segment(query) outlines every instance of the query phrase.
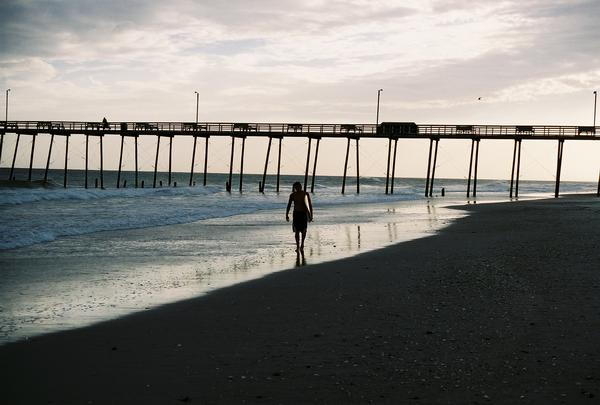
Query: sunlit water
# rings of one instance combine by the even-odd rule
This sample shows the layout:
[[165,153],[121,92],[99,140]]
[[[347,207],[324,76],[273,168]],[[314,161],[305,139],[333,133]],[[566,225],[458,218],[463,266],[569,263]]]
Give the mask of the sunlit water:
[[[213,175],[213,184],[206,187],[172,187],[136,189],[84,189],[80,187],[40,189],[0,189],[0,342],[4,343],[44,333],[86,325],[166,303],[207,293],[215,289],[283,270],[340,258],[431,234],[445,226],[465,212],[442,207],[464,202],[464,181],[440,180],[440,187],[446,187],[447,197],[429,200],[423,199],[423,180],[397,179],[393,195],[385,195],[385,179],[361,179],[361,195],[355,195],[355,184],[349,183],[346,196],[340,193],[341,180],[337,177],[323,177],[318,179],[313,200],[316,220],[309,226],[304,260],[295,254],[292,228],[285,221],[285,208],[289,192],[274,193],[272,177],[264,195],[253,190],[241,194],[222,191],[226,176]],[[479,181],[477,193],[487,199],[506,200],[508,183],[499,181]],[[528,189],[530,195],[542,196],[552,191],[552,184],[547,182],[522,182],[521,187]],[[566,183],[562,189],[567,192],[591,192],[595,185],[582,183]],[[283,176],[281,182],[287,189],[299,177]],[[257,184],[261,176],[247,175],[247,184]],[[55,182],[60,182],[61,171],[51,172]],[[184,182],[184,175],[175,174],[175,181]],[[108,172],[107,183],[115,174]],[[70,178],[77,180],[77,173]]]

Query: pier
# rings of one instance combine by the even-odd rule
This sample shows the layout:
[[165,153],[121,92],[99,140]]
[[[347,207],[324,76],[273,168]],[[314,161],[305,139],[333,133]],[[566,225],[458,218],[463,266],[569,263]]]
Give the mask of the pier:
[[[24,136],[32,136],[28,180],[32,182],[32,175],[36,136],[43,134],[50,136],[44,177],[46,181],[55,137],[63,137],[65,142],[64,187],[67,187],[69,138],[74,135],[85,136],[85,187],[88,188],[89,137],[99,137],[100,175],[100,186],[104,187],[103,136],[121,136],[121,144],[116,188],[120,187],[120,176],[123,163],[123,147],[125,136],[135,140],[135,187],[138,187],[138,140],[140,136],[157,138],[153,184],[155,188],[161,140],[168,139],[169,153],[168,185],[171,185],[171,170],[173,138],[182,136],[193,137],[193,148],[190,154],[191,164],[189,186],[194,185],[194,169],[198,137],[202,138],[204,146],[204,161],[203,186],[207,183],[207,170],[209,158],[209,141],[211,137],[231,137],[231,149],[227,192],[232,190],[233,168],[236,157],[236,143],[240,144],[239,192],[243,192],[243,175],[245,143],[247,137],[268,137],[268,143],[262,181],[259,185],[259,191],[264,192],[271,149],[273,139],[277,142],[278,151],[276,183],[278,193],[281,162],[281,146],[286,138],[304,138],[308,140],[304,180],[304,190],[308,187],[311,163],[311,150],[314,140],[315,150],[309,191],[314,192],[314,186],[320,141],[327,138],[347,139],[341,191],[345,194],[351,143],[356,144],[356,193],[360,193],[359,140],[388,139],[387,164],[385,194],[393,194],[396,175],[396,156],[398,141],[404,139],[420,139],[429,140],[429,150],[424,191],[425,197],[432,197],[434,184],[439,142],[456,139],[471,140],[471,147],[466,192],[467,197],[476,197],[479,154],[479,145],[482,140],[501,139],[514,141],[509,196],[518,198],[522,141],[557,140],[557,157],[554,196],[559,197],[563,150],[565,141],[589,140],[600,140],[598,133],[600,127],[588,126],[519,125],[472,125],[418,124],[411,122],[386,122],[379,124],[254,123],[138,122],[85,122],[63,121],[10,121],[0,123],[0,158],[3,154],[4,136],[16,136],[9,179],[13,179],[20,138]],[[600,197],[600,174],[597,193]]]

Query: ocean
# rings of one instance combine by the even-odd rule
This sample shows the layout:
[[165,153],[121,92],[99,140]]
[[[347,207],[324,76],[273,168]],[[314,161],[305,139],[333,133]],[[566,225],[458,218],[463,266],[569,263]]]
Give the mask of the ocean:
[[[196,186],[188,187],[189,173],[173,173],[170,188],[167,173],[158,173],[157,188],[152,188],[153,172],[140,172],[139,182],[144,181],[146,187],[135,189],[133,172],[123,172],[120,179],[127,181],[127,188],[116,188],[116,171],[104,172],[104,189],[94,187],[98,172],[90,172],[88,189],[83,188],[84,171],[69,171],[68,188],[63,188],[63,171],[50,170],[50,187],[0,187],[0,344],[51,332],[78,327],[208,293],[216,289],[287,269],[301,270],[302,266],[346,257],[400,242],[433,234],[466,213],[450,207],[466,203],[466,180],[436,179],[433,198],[424,198],[424,179],[395,179],[394,194],[385,195],[385,178],[360,178],[360,194],[356,194],[356,179],[348,178],[345,194],[341,194],[342,177],[336,176],[317,176],[312,197],[316,218],[309,227],[304,258],[297,256],[290,224],[285,222],[285,210],[292,183],[304,180],[304,176],[281,176],[279,194],[275,190],[275,176],[268,175],[264,194],[257,190],[263,175],[245,174],[243,193],[238,192],[239,176],[233,176],[232,193],[224,191],[228,174],[209,174],[207,187],[202,186],[202,173],[195,176]],[[478,179],[478,201],[508,201],[509,181]],[[553,196],[554,182],[520,181],[520,198],[536,198]],[[591,193],[596,191],[596,183],[562,182],[561,193]],[[27,179],[27,169],[16,169],[16,179]],[[43,178],[43,170],[34,170],[33,179]],[[7,179],[8,171],[2,168],[0,178]]]

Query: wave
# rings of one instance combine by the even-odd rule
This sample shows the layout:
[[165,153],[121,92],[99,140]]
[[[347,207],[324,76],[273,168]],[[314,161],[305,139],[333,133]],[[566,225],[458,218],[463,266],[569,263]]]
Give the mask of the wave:
[[[242,194],[225,192],[222,186],[212,185],[205,187],[183,187],[107,189],[61,188],[32,189],[28,188],[10,189],[3,188],[0,194],[0,250],[18,248],[52,241],[62,237],[81,235],[104,231],[136,229],[187,223],[215,218],[221,218],[253,213],[262,210],[282,210],[282,216],[287,202],[288,192],[276,193],[271,183],[264,194],[253,191]],[[423,198],[424,183],[422,179],[396,179],[393,196],[384,194],[385,179],[361,179],[361,193],[357,195],[355,182],[346,184],[346,194],[341,195],[341,184],[336,177],[316,184],[313,200],[316,210],[325,205],[365,204],[405,200],[417,200]],[[507,183],[502,181],[479,181],[479,190],[485,194],[507,197]],[[552,191],[548,182],[522,182],[522,190],[527,189],[528,193],[547,193]],[[440,180],[436,185],[436,192],[444,185],[447,191],[464,193],[463,181],[453,180]],[[589,188],[589,184],[565,185],[564,191]]]

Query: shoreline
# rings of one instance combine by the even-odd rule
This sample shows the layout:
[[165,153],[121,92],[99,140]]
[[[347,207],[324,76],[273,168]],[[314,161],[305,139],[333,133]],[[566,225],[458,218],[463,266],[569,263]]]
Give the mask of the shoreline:
[[186,224],[168,225],[158,228],[109,231],[63,238],[47,243],[0,252],[0,267],[6,268],[0,283],[0,299],[5,313],[0,313],[0,321],[3,325],[0,345],[44,334],[86,326],[182,300],[197,297],[224,287],[302,266],[341,259],[403,241],[429,235],[462,213],[444,208],[452,202],[397,201],[352,205],[333,205],[320,207],[316,224],[309,227],[309,240],[304,261],[296,256],[293,247],[293,235],[280,210],[265,210],[223,218],[215,218]]
[[42,336],[0,347],[1,377],[10,403],[205,403],[478,403],[592,403],[600,394],[600,326],[598,322],[600,275],[596,274],[600,255],[595,246],[600,232],[600,205],[596,196],[579,196],[556,199],[468,205],[469,214],[433,235],[346,258],[286,271],[211,292],[206,295],[80,329]]

